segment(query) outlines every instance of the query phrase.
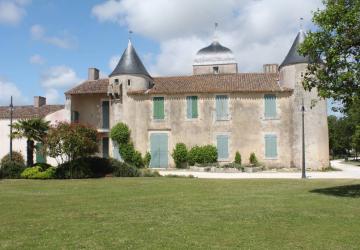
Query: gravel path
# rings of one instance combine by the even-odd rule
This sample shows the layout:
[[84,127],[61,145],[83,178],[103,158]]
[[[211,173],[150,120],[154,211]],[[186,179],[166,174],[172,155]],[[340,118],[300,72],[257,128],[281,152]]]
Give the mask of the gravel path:
[[[301,172],[292,172],[288,173],[284,172],[269,172],[247,173],[218,173],[202,172],[198,172],[183,170],[161,170],[159,171],[162,176],[170,175],[187,176],[191,175],[198,178],[215,179],[301,179]],[[317,172],[307,172],[307,178],[312,179],[360,179],[360,168],[349,164],[344,163],[343,160],[335,160],[331,162],[332,167],[338,169],[343,170],[341,171]]]

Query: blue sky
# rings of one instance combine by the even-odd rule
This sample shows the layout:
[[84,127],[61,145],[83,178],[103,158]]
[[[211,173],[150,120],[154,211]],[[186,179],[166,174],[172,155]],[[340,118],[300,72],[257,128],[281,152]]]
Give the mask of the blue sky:
[[32,96],[39,95],[46,96],[49,103],[64,103],[63,93],[87,78],[87,67],[97,67],[105,77],[110,73],[128,43],[128,31],[133,30],[132,41],[151,75],[178,75],[191,74],[192,61],[196,51],[210,43],[213,38],[213,22],[219,22],[218,36],[221,43],[233,50],[238,62],[240,72],[260,72],[264,63],[281,63],[291,45],[299,28],[299,18],[304,17],[305,21],[304,26],[306,30],[312,28],[310,12],[322,6],[320,0],[304,0],[299,2],[284,0],[150,0],[86,0],[81,1],[67,0],[58,1],[46,0],[0,0],[0,105],[6,105],[10,95],[14,95],[16,104],[32,104]]

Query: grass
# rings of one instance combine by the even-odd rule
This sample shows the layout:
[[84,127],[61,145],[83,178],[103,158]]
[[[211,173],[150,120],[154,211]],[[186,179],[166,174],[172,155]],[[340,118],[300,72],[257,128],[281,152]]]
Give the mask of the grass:
[[51,181],[9,180],[0,181],[0,248],[6,249],[169,249],[360,249],[360,181],[352,180],[209,180],[185,178],[107,178],[91,180],[55,180]]

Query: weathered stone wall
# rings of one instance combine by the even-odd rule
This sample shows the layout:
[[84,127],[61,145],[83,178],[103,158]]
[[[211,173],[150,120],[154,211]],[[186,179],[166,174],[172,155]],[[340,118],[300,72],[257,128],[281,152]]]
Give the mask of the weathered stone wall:
[[233,73],[237,73],[238,71],[237,64],[233,63],[235,64],[231,64],[207,65],[194,65],[193,68],[193,74],[195,75],[214,74],[214,70],[213,67],[218,67],[218,73],[220,74]]

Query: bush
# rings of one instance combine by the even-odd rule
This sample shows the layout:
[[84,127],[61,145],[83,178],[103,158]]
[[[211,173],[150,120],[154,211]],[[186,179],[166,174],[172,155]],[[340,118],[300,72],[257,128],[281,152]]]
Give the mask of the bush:
[[[16,151],[13,151],[12,154],[12,161],[13,161],[21,165],[25,165],[25,162],[23,157],[21,153]],[[10,162],[10,153],[6,154],[1,160],[1,166],[3,166],[6,162]]]
[[136,167],[126,164],[128,163],[123,163],[118,161],[114,161],[113,164],[113,175],[117,177],[138,177],[140,176],[140,172]]
[[45,170],[43,170],[40,166],[36,166],[34,167],[27,168],[21,173],[21,177],[27,179],[51,179],[55,178],[56,170],[54,167],[50,167]]
[[160,173],[158,171],[149,169],[141,169],[140,171],[140,175],[138,176],[143,177],[161,177]]
[[4,161],[6,162],[2,163],[0,171],[2,172],[0,174],[1,178],[15,179],[20,178],[20,176],[22,172],[25,168],[25,165],[15,161]]
[[140,152],[136,151],[133,154],[131,162],[131,164],[138,168],[140,168],[144,167],[144,164],[142,156]]
[[175,162],[176,166],[176,168],[186,168],[186,166],[188,155],[188,151],[185,144],[183,143],[177,143],[173,151],[172,156]]
[[145,157],[144,155],[143,162],[145,167],[149,167],[150,166],[151,158],[151,154],[148,152],[146,152]]
[[235,155],[235,159],[234,163],[241,165],[241,156],[239,152],[237,151]]
[[250,158],[249,156],[249,161],[251,165],[256,166],[258,165],[258,160],[255,154],[256,153],[251,153]]
[[82,158],[69,162],[59,165],[56,169],[56,178],[65,179],[73,178],[77,179],[86,178],[95,178],[104,177],[108,174],[113,172],[112,160],[104,158],[96,157],[85,157],[87,158]]
[[130,130],[126,124],[124,123],[118,123],[112,128],[110,134],[110,138],[115,141],[120,145],[121,144],[126,144],[130,142]]
[[240,164],[233,162],[235,163],[231,163],[223,165],[222,168],[235,168],[242,171],[243,169],[243,168]]
[[195,163],[202,164],[213,163],[217,162],[217,158],[218,156],[216,147],[212,145],[206,145],[204,146],[196,146],[191,149],[188,154],[188,161],[190,165],[195,165]]
[[44,171],[53,166],[49,165],[51,164],[43,163],[37,163],[33,166],[36,167],[34,166],[39,166],[40,167],[42,171]]

